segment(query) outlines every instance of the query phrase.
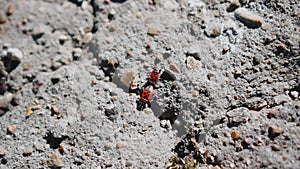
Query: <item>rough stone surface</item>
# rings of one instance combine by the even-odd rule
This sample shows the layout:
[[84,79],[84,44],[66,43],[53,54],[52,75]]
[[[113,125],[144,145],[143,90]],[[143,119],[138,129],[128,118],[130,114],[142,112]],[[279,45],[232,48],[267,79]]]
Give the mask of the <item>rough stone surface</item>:
[[[300,69],[299,65],[299,2],[295,0],[278,0],[274,1],[258,0],[221,1],[213,0],[153,0],[149,1],[119,0],[0,0],[0,168],[127,168],[177,168],[192,168],[196,159],[197,168],[299,168],[300,107],[299,94]],[[126,76],[126,72],[133,72],[137,82],[140,87],[146,83],[153,66],[163,70],[160,79],[155,86],[155,93],[151,101],[151,105],[143,111],[137,111],[137,101],[141,96],[128,92],[128,84],[133,74]],[[10,60],[6,56],[11,49],[16,49],[22,53],[14,51],[16,59]],[[28,108],[39,107],[27,119],[26,114]],[[122,148],[116,147],[122,147],[121,142],[127,145]],[[8,126],[14,126],[7,132]]]

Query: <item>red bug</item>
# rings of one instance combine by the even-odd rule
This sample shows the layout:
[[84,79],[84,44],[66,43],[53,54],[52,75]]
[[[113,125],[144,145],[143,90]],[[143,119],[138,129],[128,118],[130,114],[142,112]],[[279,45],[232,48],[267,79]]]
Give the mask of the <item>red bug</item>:
[[150,100],[154,94],[154,90],[153,86],[149,85],[150,86],[145,87],[141,95],[141,98],[140,99],[143,103],[148,104],[150,103]]
[[149,82],[153,83],[157,83],[159,79],[160,75],[160,71],[156,68],[154,67],[151,72],[150,75]]

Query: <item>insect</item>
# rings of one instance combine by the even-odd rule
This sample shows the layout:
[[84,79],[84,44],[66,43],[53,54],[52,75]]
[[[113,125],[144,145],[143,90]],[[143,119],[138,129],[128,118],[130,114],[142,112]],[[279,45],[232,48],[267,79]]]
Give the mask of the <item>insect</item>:
[[150,75],[149,80],[147,80],[151,83],[155,83],[155,85],[158,81],[160,76],[160,70],[159,70],[155,67],[154,67],[151,72]]
[[154,87],[151,85],[148,86],[144,88],[142,93],[141,94],[139,101],[138,100],[138,105],[137,109],[139,110],[143,110],[146,106],[147,105],[149,107],[151,107],[150,101],[152,97],[154,94]]

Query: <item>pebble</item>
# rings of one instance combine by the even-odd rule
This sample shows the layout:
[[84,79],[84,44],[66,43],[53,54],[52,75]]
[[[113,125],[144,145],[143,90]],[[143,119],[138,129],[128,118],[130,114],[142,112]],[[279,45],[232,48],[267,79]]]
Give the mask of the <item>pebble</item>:
[[160,126],[163,128],[170,129],[172,129],[172,126],[169,120],[161,120],[160,122]]
[[10,4],[7,9],[6,12],[6,13],[8,16],[13,14],[15,9],[15,5],[14,4]]
[[205,30],[205,34],[209,37],[211,38],[215,38],[219,36],[221,33],[221,28],[220,28],[216,26],[208,26]]
[[21,51],[17,48],[10,48],[7,50],[6,57],[9,57],[11,60],[16,61],[22,62],[21,61],[23,57],[23,55]]
[[14,135],[15,137],[16,126],[14,125],[10,125],[12,126],[8,126],[7,129],[7,134]]
[[5,150],[0,147],[0,157],[3,157],[5,154]]
[[84,10],[88,9],[88,7],[89,5],[87,1],[83,1],[81,5],[81,8]]
[[147,35],[148,34],[152,36],[155,36],[159,34],[160,33],[160,29],[156,27],[152,26],[151,25],[148,29]]
[[275,110],[270,110],[268,113],[267,117],[269,118],[269,119],[277,117],[275,115]]
[[52,154],[49,161],[49,167],[52,168],[62,168],[64,166],[62,162],[57,154]]
[[233,131],[231,134],[231,137],[236,140],[241,138],[238,132],[237,131]]
[[250,0],[239,0],[239,2],[243,5],[247,4],[249,1]]
[[117,150],[118,149],[122,149],[127,147],[127,144],[126,143],[122,141],[118,141],[116,145]]
[[259,28],[263,23],[263,18],[251,12],[244,8],[239,8],[235,10],[235,14],[234,14],[236,18],[237,19],[245,25],[250,28]]
[[105,164],[106,168],[108,168],[113,166],[113,163],[112,162],[108,162]]
[[30,150],[26,150],[23,152],[23,156],[27,157],[25,156],[31,156],[32,155],[32,151]]
[[5,17],[4,18],[0,12],[0,24],[8,22],[7,21],[7,19]]
[[145,108],[143,111],[144,113],[148,115],[153,114],[153,113],[152,109],[148,108]]
[[10,103],[15,96],[15,95],[11,93],[7,93],[3,96],[0,96],[0,108],[8,109],[8,108],[10,104]]
[[270,126],[268,130],[269,135],[272,139],[278,136],[283,133],[283,130],[282,129],[278,127]]
[[195,71],[199,71],[201,69],[202,65],[202,63],[198,60],[197,60],[193,57],[190,56],[186,58],[186,64],[188,68]]
[[60,154],[64,154],[65,153],[65,149],[64,146],[60,145],[59,145],[58,149],[60,153]]
[[82,55],[82,49],[80,48],[74,48],[72,52],[72,53],[73,60],[79,60]]
[[132,167],[134,165],[132,164],[134,163],[130,162],[127,161],[125,165],[127,167]]
[[30,106],[27,110],[26,115],[26,119],[30,117],[33,112],[33,111]]
[[39,39],[44,35],[45,31],[44,29],[40,28],[36,30],[32,33],[32,37],[34,40],[38,40]]
[[193,97],[199,97],[199,91],[195,90],[192,90],[192,93]]
[[291,91],[290,94],[292,98],[293,99],[297,99],[299,97],[299,93],[296,91]]
[[167,69],[165,70],[164,71],[161,76],[161,79],[169,81],[175,81],[176,79],[176,75],[175,77],[174,73],[171,73],[173,72]]
[[222,51],[222,54],[226,54],[230,49],[229,47],[224,47]]
[[54,105],[52,105],[51,108],[52,113],[55,114],[59,114],[59,109]]
[[237,1],[232,1],[230,5],[226,10],[228,11],[226,12],[232,12],[238,8],[239,8],[241,4]]
[[271,148],[273,151],[279,151],[280,150],[280,146],[275,144],[276,145],[272,145]]
[[156,55],[155,59],[155,63],[158,63],[163,61],[164,59],[163,55],[159,54],[157,55]]
[[104,149],[107,150],[108,150],[112,149],[113,145],[112,143],[108,143],[104,145]]
[[19,49],[15,48],[9,48],[8,50],[4,52],[4,57],[2,59],[3,63],[6,68],[6,70],[8,73],[15,69],[19,64],[21,61],[23,57],[23,55],[21,51]]
[[109,12],[108,17],[109,20],[114,20],[115,18],[115,16],[117,12],[113,9],[112,8]]
[[173,72],[177,73],[181,73],[180,69],[179,68],[176,64],[170,64],[170,65],[169,69]]
[[89,43],[93,38],[93,34],[90,32],[89,32],[85,34],[83,40],[82,38],[82,43],[83,45]]
[[138,19],[142,18],[142,13],[138,12],[137,14],[136,12],[136,16]]

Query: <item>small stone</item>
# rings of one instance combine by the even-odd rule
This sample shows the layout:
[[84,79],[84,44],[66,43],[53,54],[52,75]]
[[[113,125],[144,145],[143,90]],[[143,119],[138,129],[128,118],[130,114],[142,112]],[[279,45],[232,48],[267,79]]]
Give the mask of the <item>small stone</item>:
[[48,165],[49,163],[49,167],[54,168],[62,168],[64,166],[60,159],[59,160],[59,156],[56,154],[52,154],[51,156]]
[[130,162],[127,161],[125,165],[127,167],[132,167],[134,165],[132,164],[134,163]]
[[290,95],[292,98],[293,99],[297,99],[299,97],[299,93],[296,91],[292,91],[291,90]]
[[153,113],[152,109],[148,108],[145,108],[143,111],[144,113],[148,115],[153,114]]
[[239,2],[243,5],[247,4],[249,1],[250,0],[239,0]]
[[83,1],[81,5],[81,8],[84,10],[88,9],[89,5],[87,1]]
[[0,107],[1,109],[5,109],[8,110],[8,108],[11,102],[15,96],[15,95],[11,93],[7,93],[3,96],[0,96]]
[[231,137],[235,140],[240,139],[241,138],[238,132],[237,131],[233,131],[231,134]]
[[155,36],[159,34],[160,33],[160,29],[156,27],[152,26],[151,26],[148,28],[148,32],[147,33],[152,36]]
[[193,57],[190,56],[186,58],[186,64],[187,68],[189,68],[191,70],[198,71],[202,68],[202,64],[201,61],[197,60]]
[[82,54],[82,49],[80,48],[74,48],[72,52],[73,61],[74,60],[79,60]]
[[234,71],[234,75],[240,76],[242,73],[242,71],[238,69]]
[[51,108],[52,114],[59,114],[59,109],[54,105],[52,105]]
[[155,62],[156,64],[163,61],[164,59],[163,55],[160,54],[155,57]]
[[16,126],[14,125],[10,125],[12,126],[8,126],[7,129],[7,134],[14,135],[15,137]]
[[108,168],[113,166],[113,163],[112,162],[108,162],[105,164],[106,168]]
[[279,145],[275,144],[276,145],[272,145],[271,148],[273,151],[279,151],[280,149]]
[[281,43],[276,47],[280,50],[285,50],[286,48],[284,44],[282,43]]
[[160,122],[160,126],[163,128],[168,129],[172,129],[172,124],[171,126],[170,120],[161,120]]
[[32,38],[36,41],[42,37],[44,35],[45,31],[44,29],[40,28],[38,29],[36,29],[32,34]]
[[176,75],[175,77],[174,72],[173,74],[170,70],[166,69],[166,71],[165,69],[161,76],[161,79],[169,81],[175,81],[176,79]]
[[181,73],[181,72],[177,65],[175,64],[170,64],[170,65],[169,69],[174,72],[177,73]]
[[117,27],[114,25],[112,24],[108,26],[108,30],[111,32],[113,32],[117,30]]
[[107,150],[108,150],[112,149],[113,145],[110,143],[108,143],[104,145],[104,149]]
[[6,51],[6,55],[2,58],[3,63],[7,70],[5,71],[10,72],[13,70],[18,66],[21,61],[23,57],[23,55],[21,51],[19,49],[15,48],[10,48]]
[[226,54],[230,49],[229,47],[224,47],[222,51],[222,54]]
[[142,13],[138,12],[137,14],[136,12],[136,16],[138,19],[142,18]]
[[64,154],[65,153],[65,149],[64,146],[60,145],[59,145],[58,149],[60,153],[60,154]]
[[6,13],[8,16],[13,14],[15,9],[15,5],[14,4],[10,4],[7,9],[6,12]]
[[23,64],[23,70],[25,71],[29,71],[31,69],[32,65],[30,62],[27,62]]
[[195,90],[193,90],[192,93],[193,97],[198,97],[199,95],[199,91]]
[[109,20],[114,20],[115,18],[115,16],[117,12],[113,9],[112,8],[109,12],[108,17]]
[[237,1],[232,1],[230,5],[226,10],[228,11],[226,12],[232,12],[238,8],[239,8],[241,4]]
[[32,155],[32,151],[31,150],[27,150],[23,152],[23,156],[27,157],[25,156],[31,156]]
[[0,157],[3,157],[5,154],[5,150],[0,147]]
[[268,130],[269,136],[272,140],[273,139],[283,133],[283,130],[282,129],[278,127],[270,126]]
[[235,10],[235,14],[234,14],[236,18],[237,19],[241,22],[246,26],[250,28],[259,28],[263,23],[263,18],[251,12],[244,8],[239,8]]
[[125,128],[129,127],[129,124],[128,123],[124,123],[123,126],[123,128]]
[[270,118],[275,118],[276,117],[275,114],[275,110],[270,110],[268,113],[267,118],[272,119]]
[[0,12],[0,24],[8,22],[7,21],[7,19],[5,17],[4,18]]
[[243,141],[244,144],[248,145],[252,144],[251,143],[249,138],[245,138]]
[[122,141],[118,141],[120,142],[117,142],[116,147],[118,149],[126,148],[127,146],[127,144]]
[[82,43],[83,45],[88,43],[92,40],[93,36],[94,35],[90,32],[88,32],[88,34],[87,32],[82,40]]
[[66,35],[62,35],[58,37],[59,42],[62,46],[68,39],[68,37]]
[[211,38],[215,38],[221,34],[221,28],[217,27],[219,26],[212,25],[214,26],[208,26],[205,30],[205,34],[209,37]]

